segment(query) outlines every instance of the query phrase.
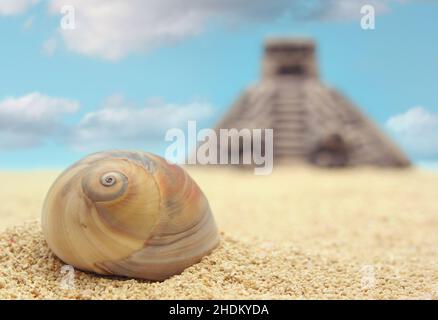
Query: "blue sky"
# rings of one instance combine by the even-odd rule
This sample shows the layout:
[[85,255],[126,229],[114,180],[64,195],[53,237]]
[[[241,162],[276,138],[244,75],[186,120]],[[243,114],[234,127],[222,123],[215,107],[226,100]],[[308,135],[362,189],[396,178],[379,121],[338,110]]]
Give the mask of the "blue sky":
[[[323,81],[341,90],[396,140],[416,163],[431,166],[438,162],[438,3],[434,1],[344,1],[317,1],[281,0],[272,5],[268,1],[248,0],[223,1],[215,0],[188,0],[183,7],[173,0],[125,1],[0,0],[0,169],[63,167],[93,151],[110,148],[137,148],[162,153],[165,147],[164,130],[170,126],[181,126],[188,120],[194,119],[204,126],[214,125],[242,90],[258,80],[263,40],[269,36],[307,36],[317,40],[320,70]],[[377,13],[375,30],[362,30],[360,26],[360,7],[365,3],[374,4]],[[61,9],[64,4],[74,5],[77,27],[73,30],[60,30]]]

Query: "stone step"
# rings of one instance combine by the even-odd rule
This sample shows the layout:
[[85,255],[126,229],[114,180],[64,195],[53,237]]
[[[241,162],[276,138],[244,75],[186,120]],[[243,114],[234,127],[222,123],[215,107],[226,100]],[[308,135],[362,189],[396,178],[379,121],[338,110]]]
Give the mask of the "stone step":
[[274,141],[274,148],[279,150],[288,149],[292,149],[296,150],[300,149],[307,149],[306,144],[302,142],[292,141]]
[[307,110],[301,106],[303,105],[297,104],[275,104],[273,108],[274,112],[276,110],[289,110],[300,111],[302,112]]
[[274,103],[280,105],[303,105],[305,104],[305,100],[301,99],[276,99]]
[[288,156],[304,155],[308,154],[308,150],[307,150],[303,148],[275,148],[274,146],[274,157]]
[[307,115],[307,112],[303,110],[299,109],[291,108],[287,109],[274,109],[273,112],[273,116],[275,116],[277,114],[281,114],[282,116],[286,114],[288,114],[300,116],[303,115],[301,116]]
[[277,113],[270,115],[271,119],[274,120],[278,120],[287,119],[293,121],[300,121],[305,122],[307,118],[307,115],[303,113],[304,114],[296,113],[294,114],[286,112],[284,113]]
[[305,122],[307,118],[300,115],[285,114],[283,115],[273,115],[272,117],[272,121],[277,121],[282,123],[287,122]]
[[293,134],[304,135],[307,130],[306,131],[306,126],[305,126],[301,123],[292,123],[284,124],[272,123],[272,126],[275,130],[275,135],[281,136]]
[[303,144],[307,144],[307,137],[303,135],[299,135],[291,134],[289,135],[285,135],[281,136],[277,135],[274,135],[274,144],[281,144],[281,145],[285,144],[292,145]]
[[307,127],[303,121],[293,121],[295,120],[290,121],[286,121],[280,120],[282,121],[273,121],[272,120],[271,125],[279,131],[282,130],[290,131],[288,130],[297,131],[302,130],[306,128]]
[[301,111],[305,111],[305,108],[301,107],[303,106],[299,104],[276,104],[273,106],[273,110],[288,110]]

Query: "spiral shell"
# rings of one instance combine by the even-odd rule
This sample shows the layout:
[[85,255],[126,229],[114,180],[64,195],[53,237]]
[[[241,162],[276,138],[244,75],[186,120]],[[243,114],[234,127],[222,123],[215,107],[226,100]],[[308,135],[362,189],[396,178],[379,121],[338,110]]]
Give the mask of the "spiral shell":
[[198,186],[181,167],[167,163],[164,159],[150,153],[122,151],[110,151],[91,155],[79,161],[61,174],[50,189],[45,201],[42,214],[42,227],[45,238],[50,248],[61,260],[79,269],[107,275],[116,275],[153,280],[162,280],[181,272],[186,268],[198,262],[218,245],[219,241],[218,231],[207,200]]

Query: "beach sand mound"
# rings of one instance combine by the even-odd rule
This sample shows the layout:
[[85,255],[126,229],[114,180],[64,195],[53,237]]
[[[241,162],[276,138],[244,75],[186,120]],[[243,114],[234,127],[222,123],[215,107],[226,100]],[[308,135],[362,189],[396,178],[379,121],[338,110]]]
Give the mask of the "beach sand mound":
[[[414,261],[399,261],[392,265],[376,265],[368,269],[358,262],[315,253],[310,253],[290,243],[276,243],[250,239],[241,240],[222,234],[221,246],[197,264],[163,282],[153,282],[115,277],[101,276],[76,270],[72,273],[63,271],[64,264],[53,255],[45,242],[38,221],[9,228],[0,235],[0,299],[7,299],[300,299],[319,298],[323,299],[364,298],[410,298],[431,299],[438,298],[438,294],[425,279],[425,275],[433,276],[433,269],[417,269]],[[409,270],[400,276],[395,270],[403,270],[403,263],[409,264]]]

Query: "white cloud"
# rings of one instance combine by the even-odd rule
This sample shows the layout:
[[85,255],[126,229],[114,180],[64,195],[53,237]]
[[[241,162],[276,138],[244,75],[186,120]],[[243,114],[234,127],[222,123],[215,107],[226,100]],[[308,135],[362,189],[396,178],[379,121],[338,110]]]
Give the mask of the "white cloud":
[[26,148],[36,146],[44,142],[46,138],[60,133],[63,129],[63,119],[66,114],[74,113],[78,110],[79,106],[77,102],[67,99],[52,97],[35,92],[21,97],[9,97],[0,101],[0,150],[5,149],[15,149]]
[[[373,5],[377,13],[384,13],[390,10],[391,4],[415,2],[415,0],[279,0],[272,1],[260,0],[120,0],[47,0],[49,11],[53,14],[58,15],[60,20],[67,14],[62,8],[66,6],[74,8],[74,19],[76,26],[73,30],[57,28],[68,50],[81,54],[100,57],[111,60],[116,60],[133,53],[145,52],[153,48],[175,42],[198,35],[207,29],[212,21],[227,26],[243,25],[256,22],[270,22],[286,16],[292,19],[317,20],[348,20],[359,19],[361,6],[365,4]],[[22,13],[41,0],[0,0],[0,15],[10,15]]]
[[22,13],[26,11],[32,6],[36,4],[39,0],[0,0],[0,15],[13,15]]
[[175,42],[202,33],[209,18],[220,17],[237,21],[241,18],[252,18],[252,16],[262,18],[270,18],[280,15],[283,11],[285,3],[295,2],[287,0],[278,0],[274,2],[259,2],[251,0],[222,1],[214,0],[187,0],[183,1],[163,0],[116,0],[112,1],[102,0],[52,0],[50,7],[53,13],[59,13],[63,5],[72,5],[75,9],[75,20],[78,27],[74,30],[60,30],[68,49],[82,54],[102,57],[108,59],[118,59],[132,52],[143,52],[161,45]]
[[[415,0],[277,0],[273,1],[261,0],[125,0],[47,0],[49,11],[59,16],[60,21],[68,14],[61,10],[64,6],[73,7],[76,27],[72,30],[59,28],[59,32],[68,50],[81,54],[100,57],[111,60],[117,60],[133,53],[145,52],[156,47],[173,43],[195,36],[207,30],[210,24],[214,22],[227,26],[245,25],[251,23],[258,22],[267,23],[286,16],[291,19],[316,20],[355,20],[360,18],[360,9],[363,4],[374,5],[377,14],[388,12],[393,3],[409,3]],[[0,0],[0,15],[11,15],[23,13],[40,0]]]
[[0,101],[0,150],[24,149],[38,146],[50,141],[60,142],[79,150],[90,150],[116,148],[130,148],[135,147],[146,148],[152,146],[163,147],[165,134],[168,129],[175,128],[187,129],[187,120],[197,120],[200,127],[206,127],[205,122],[211,120],[214,108],[208,103],[196,100],[185,104],[166,103],[159,99],[151,99],[143,106],[136,106],[128,102],[121,96],[110,96],[101,107],[80,117],[78,113],[80,103],[68,99],[52,97],[35,92],[19,97],[9,97]]
[[422,107],[413,107],[404,113],[391,117],[386,124],[397,140],[399,140],[402,145],[415,156],[424,159],[433,159],[438,160],[438,113],[431,112]]
[[360,7],[364,4],[373,4],[376,8],[376,12],[383,12],[387,11],[391,2],[399,2],[404,0],[303,0],[186,0],[182,1],[170,0],[92,0],[51,0],[49,5],[52,13],[59,14],[61,9],[64,5],[72,5],[75,9],[75,19],[77,27],[73,30],[59,30],[68,49],[81,54],[102,57],[106,59],[115,60],[122,58],[131,53],[147,51],[158,46],[176,42],[199,34],[206,30],[211,22],[215,21],[227,26],[247,24],[254,22],[269,22],[285,16],[301,19],[357,19],[360,15]]
[[195,101],[185,104],[177,104],[165,103],[160,100],[151,100],[147,102],[145,106],[139,107],[126,102],[122,96],[112,96],[105,103],[102,108],[84,115],[80,122],[73,128],[68,142],[76,149],[82,150],[93,149],[125,148],[138,147],[144,148],[152,144],[163,144],[166,131],[171,128],[186,128],[188,120],[206,121],[213,113],[213,109],[209,103]]

